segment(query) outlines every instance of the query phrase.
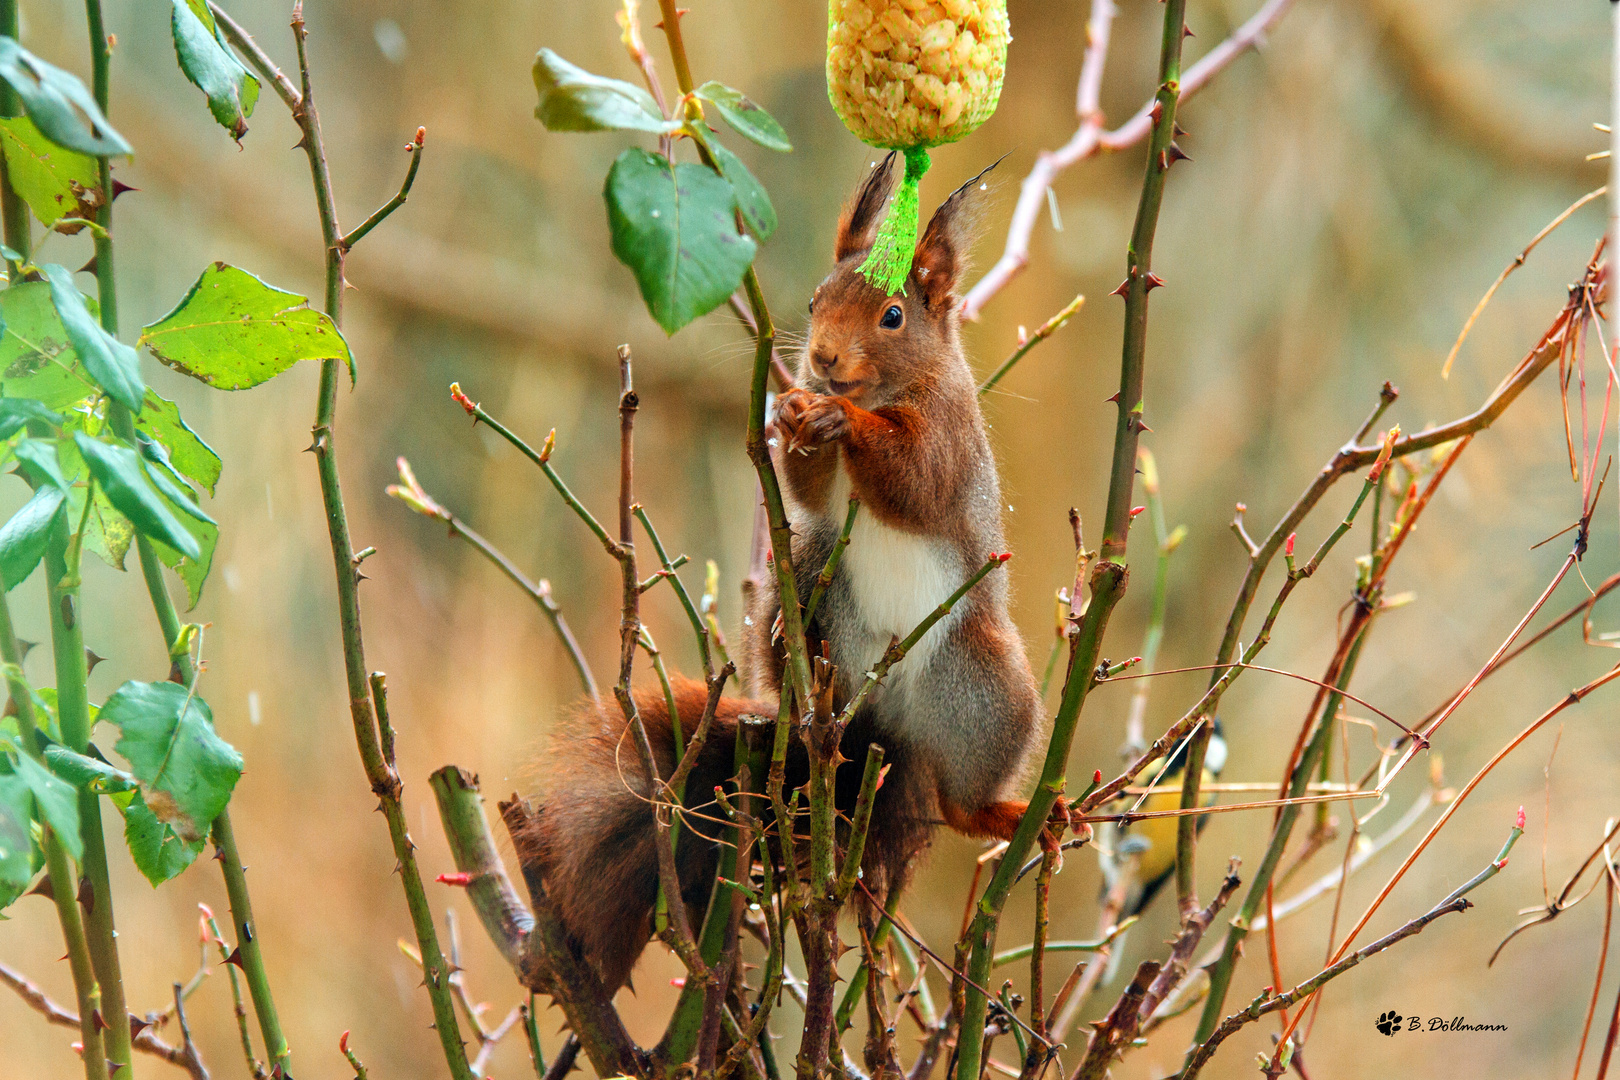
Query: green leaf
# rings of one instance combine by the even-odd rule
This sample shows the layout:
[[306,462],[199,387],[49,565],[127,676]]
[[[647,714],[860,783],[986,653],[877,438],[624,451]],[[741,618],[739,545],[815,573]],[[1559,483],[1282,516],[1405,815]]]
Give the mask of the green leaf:
[[99,795],[138,790],[139,783],[133,775],[88,755],[80,754],[60,745],[46,747],[43,754],[46,764],[55,775],[76,788],[87,790]]
[[[33,696],[36,714],[36,725],[53,743],[61,742],[60,730],[57,718],[57,703],[55,688],[33,688]],[[16,718],[14,714],[4,718],[4,722],[10,722],[11,726],[3,728],[9,733],[20,736],[20,729],[15,722]],[[93,725],[96,708],[93,704],[89,706]]]
[[533,66],[533,76],[540,98],[535,114],[548,130],[587,132],[611,130],[629,130],[669,135],[682,129],[683,123],[665,119],[648,91],[631,83],[594,75],[564,60],[549,48],[539,50]]
[[198,545],[199,553],[194,559],[161,542],[154,542],[153,549],[161,561],[174,570],[188,588],[188,611],[194,609],[200,598],[203,586],[209,574],[219,535],[217,524],[184,513],[178,518]]
[[[94,489],[92,501],[88,516],[85,520],[84,550],[89,551],[113,568],[123,571],[128,550],[133,544],[135,529],[131,521],[116,509],[108,499],[104,490],[98,485]],[[76,524],[84,513],[84,487],[77,487],[70,494],[69,521]]]
[[144,800],[153,814],[188,842],[204,838],[213,820],[226,806],[244,764],[238,752],[216,734],[207,704],[173,682],[144,683],[131,681],[120,687],[101,707],[99,719],[119,726],[122,735],[114,748],[130,763],[133,774],[142,782]]
[[604,193],[607,202],[613,253],[633,271],[650,313],[669,335],[726,301],[740,283],[756,252],[755,241],[739,233],[733,217],[737,202],[731,185],[704,165],[685,163],[672,168],[666,158],[634,147],[619,154],[609,172]]
[[11,744],[18,753],[14,762],[14,776],[27,786],[33,797],[38,818],[47,823],[58,835],[69,854],[76,860],[83,855],[76,791],[71,785],[57,777],[27,754]]
[[168,824],[158,819],[139,790],[112,795],[110,799],[119,809],[125,820],[125,841],[136,866],[154,887],[169,881],[191,865],[204,848],[206,839],[185,840]]
[[0,146],[11,183],[43,225],[49,227],[64,216],[92,219],[106,196],[100,190],[99,164],[95,158],[59,146],[47,139],[31,119],[24,117],[0,118]]
[[96,392],[96,385],[78,364],[78,356],[53,303],[50,284],[43,282],[21,282],[0,292],[0,313],[4,320],[4,332],[0,339],[0,391],[6,398],[30,398],[53,410],[60,410]]
[[14,455],[29,467],[24,477],[33,486],[40,487],[48,484],[66,493],[70,486],[60,466],[57,443],[49,439],[21,439],[13,449]]
[[132,147],[107,121],[93,97],[77,77],[34,56],[9,37],[0,37],[0,76],[16,90],[28,114],[47,138],[61,146],[97,157],[132,154]]
[[42,559],[52,526],[62,514],[66,499],[64,491],[54,486],[42,486],[23,507],[0,528],[0,581],[8,592],[27,578]]
[[86,370],[109,395],[126,406],[133,413],[139,413],[146,391],[140,372],[138,352],[109,334],[91,313],[73,280],[72,272],[59,264],[48,264],[43,268],[50,283],[51,298],[68,338]]
[[159,444],[137,433],[141,455],[148,479],[173,506],[193,518],[211,524],[218,524],[198,506],[196,495],[186,486],[172,466],[166,450]]
[[343,359],[354,379],[354,363],[348,345],[329,317],[308,307],[307,297],[275,288],[244,271],[218,261],[206,270],[170,314],[143,329],[140,342],[165,364],[219,389],[234,390],[257,386],[303,360]]
[[75,444],[93,476],[113,507],[127,518],[138,532],[169,545],[188,557],[197,558],[201,555],[199,544],[148,480],[137,452],[127,447],[102,442],[76,431]]
[[32,849],[31,821],[33,813],[33,796],[27,785],[14,773],[0,773],[0,910],[20,897],[31,880],[35,871]]
[[9,439],[24,427],[30,420],[37,420],[59,428],[65,420],[61,415],[46,407],[39,401],[26,398],[0,398],[0,440]]
[[785,131],[772,115],[741,92],[718,82],[710,81],[697,88],[694,93],[697,97],[714,105],[728,124],[741,135],[766,148],[782,152],[792,151],[792,146]]
[[239,142],[249,129],[245,119],[252,114],[259,93],[259,83],[226,44],[206,3],[198,0],[173,0],[171,27],[178,63],[189,80],[205,93],[213,117]]
[[737,156],[716,141],[710,140],[708,145],[726,180],[733,188],[738,206],[749,229],[762,241],[768,239],[778,225],[777,215],[764,188]]
[[[175,403],[161,397],[149,389],[136,428],[167,449],[170,464],[182,475],[201,486],[212,496],[221,472],[221,461],[217,453],[184,422]],[[0,424],[0,438],[5,428]]]

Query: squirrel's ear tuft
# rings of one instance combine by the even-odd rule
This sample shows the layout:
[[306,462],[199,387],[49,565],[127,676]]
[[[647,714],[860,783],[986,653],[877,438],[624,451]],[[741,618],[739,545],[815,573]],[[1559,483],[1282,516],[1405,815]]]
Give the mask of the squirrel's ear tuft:
[[868,250],[872,245],[877,227],[894,182],[894,164],[897,154],[891,150],[882,161],[873,166],[841,214],[835,242],[835,261],[840,261],[852,255]]
[[984,202],[982,195],[986,187],[983,179],[999,160],[952,193],[934,213],[915,250],[912,275],[926,304],[932,308],[954,296],[968,264],[967,256],[976,233]]

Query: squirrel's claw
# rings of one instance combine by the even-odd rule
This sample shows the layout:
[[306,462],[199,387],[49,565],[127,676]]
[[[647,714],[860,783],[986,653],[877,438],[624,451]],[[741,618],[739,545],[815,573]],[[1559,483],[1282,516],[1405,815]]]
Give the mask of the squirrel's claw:
[[1065,834],[1072,828],[1078,833],[1083,826],[1089,834],[1089,826],[1075,824],[1070,806],[1063,797],[1059,796],[1053,806],[1046,825],[1039,835],[1039,841],[1043,850],[1056,856],[1055,870],[1062,870],[1062,844]]

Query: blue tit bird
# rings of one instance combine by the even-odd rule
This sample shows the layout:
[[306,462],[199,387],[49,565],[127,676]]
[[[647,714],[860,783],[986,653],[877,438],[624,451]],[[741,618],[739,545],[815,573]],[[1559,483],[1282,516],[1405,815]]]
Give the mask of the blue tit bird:
[[[1099,827],[1097,850],[1102,873],[1101,902],[1107,907],[1112,899],[1120,905],[1116,923],[1140,914],[1174,873],[1179,822],[1177,815],[1140,819],[1127,824],[1108,822]],[[1185,769],[1187,741],[1173,751],[1167,768],[1163,759],[1155,759],[1139,774],[1138,781],[1159,790],[1145,796],[1124,794],[1101,809],[1102,814],[1119,814],[1177,810],[1180,805],[1180,791]],[[1216,798],[1207,788],[1221,774],[1228,753],[1221,720],[1214,718],[1204,760],[1200,805],[1211,806]],[[1111,980],[1123,954],[1124,934],[1116,935],[1105,980]],[[1198,818],[1197,828],[1201,831],[1210,819],[1207,814]]]

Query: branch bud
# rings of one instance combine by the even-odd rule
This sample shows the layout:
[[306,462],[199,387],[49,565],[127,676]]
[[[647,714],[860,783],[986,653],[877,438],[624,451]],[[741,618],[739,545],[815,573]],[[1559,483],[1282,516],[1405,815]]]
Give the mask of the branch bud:
[[476,419],[477,404],[471,401],[462,391],[458,382],[452,382],[450,389],[452,399],[464,409],[468,414]]
[[474,878],[473,874],[465,872],[439,874],[435,880],[440,883],[452,886],[464,888],[470,886]]
[[1400,428],[1398,424],[1391,427],[1385,434],[1382,448],[1378,457],[1368,475],[1368,483],[1375,483],[1381,477],[1391,458],[1394,446],[1400,435]]

